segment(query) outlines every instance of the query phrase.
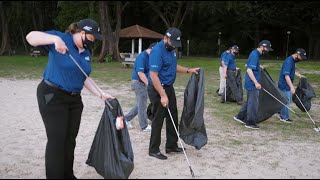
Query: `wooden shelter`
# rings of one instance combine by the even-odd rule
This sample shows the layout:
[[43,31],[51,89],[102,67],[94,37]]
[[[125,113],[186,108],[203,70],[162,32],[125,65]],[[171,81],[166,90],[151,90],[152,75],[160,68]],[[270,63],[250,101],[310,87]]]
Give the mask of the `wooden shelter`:
[[132,48],[130,57],[134,57],[135,52],[135,39],[139,38],[138,54],[142,52],[142,38],[151,39],[161,39],[165,36],[164,35],[146,28],[138,25],[137,24],[120,30],[120,38],[131,38],[132,40]]

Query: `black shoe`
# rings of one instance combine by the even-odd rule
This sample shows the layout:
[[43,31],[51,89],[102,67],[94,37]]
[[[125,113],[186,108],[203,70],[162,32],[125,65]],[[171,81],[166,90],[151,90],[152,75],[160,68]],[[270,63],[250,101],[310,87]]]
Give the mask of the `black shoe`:
[[[166,148],[165,152],[168,153],[174,152],[178,153],[183,152],[183,149],[181,148],[177,148],[179,147],[173,149],[167,148]],[[185,151],[185,148],[184,149]]]
[[163,160],[167,159],[167,156],[163,155],[161,152],[155,153],[150,153],[149,151],[149,156],[150,156]]
[[221,99],[220,102],[223,103],[226,101],[223,99]]
[[259,129],[259,126],[255,125],[245,125],[246,128],[255,129]]

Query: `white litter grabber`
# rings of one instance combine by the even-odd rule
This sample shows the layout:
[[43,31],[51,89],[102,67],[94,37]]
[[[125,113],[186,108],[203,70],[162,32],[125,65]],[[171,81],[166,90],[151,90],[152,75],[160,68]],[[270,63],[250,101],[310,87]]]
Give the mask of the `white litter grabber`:
[[310,115],[301,101],[297,94],[295,94],[297,98],[303,107],[305,111],[308,115],[309,117],[312,121],[315,127],[314,129],[316,132],[320,132],[320,128],[318,127],[317,126],[314,121],[311,117]]
[[170,116],[170,117],[172,121],[172,123],[179,139],[179,141],[180,143],[185,156],[188,164],[189,166],[190,172],[193,178],[195,178],[195,176],[190,164],[184,149],[183,145],[181,141],[180,136],[178,132],[173,119],[171,113],[169,109],[169,108],[168,104],[166,107]]
[[262,89],[275,99],[280,103],[286,107],[292,112],[300,118],[301,118],[301,116],[297,114],[295,113],[297,112],[295,112],[289,107],[282,102],[269,92],[265,89],[262,87]]

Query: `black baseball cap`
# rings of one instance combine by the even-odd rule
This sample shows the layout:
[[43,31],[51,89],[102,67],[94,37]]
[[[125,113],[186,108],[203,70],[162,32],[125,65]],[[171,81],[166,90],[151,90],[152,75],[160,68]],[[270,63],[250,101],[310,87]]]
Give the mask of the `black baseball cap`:
[[235,52],[239,52],[239,47],[236,45],[234,45],[228,49],[232,50],[233,49],[237,51]]
[[259,47],[262,46],[266,47],[269,51],[273,51],[272,47],[271,49],[271,45],[270,41],[266,40],[262,40],[259,44]]
[[151,43],[148,48],[148,49],[152,49],[157,43]]
[[102,38],[100,28],[98,24],[95,20],[88,18],[86,19],[80,20],[77,24],[79,29],[81,29],[88,33],[93,34],[96,39],[101,40],[102,40]]
[[297,48],[296,52],[295,53],[299,54],[302,58],[303,59],[307,59],[306,52],[303,48]]
[[180,37],[181,39],[181,31],[178,29],[174,27],[172,27],[168,29],[167,30],[165,35],[170,39],[172,46],[176,47],[174,48],[182,47]]

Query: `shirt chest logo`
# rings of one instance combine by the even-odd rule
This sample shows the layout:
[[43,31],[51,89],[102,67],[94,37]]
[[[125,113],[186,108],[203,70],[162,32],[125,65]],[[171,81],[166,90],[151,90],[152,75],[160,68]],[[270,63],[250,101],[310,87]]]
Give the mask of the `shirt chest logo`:
[[86,55],[85,60],[90,61],[90,57],[88,55],[87,57]]

